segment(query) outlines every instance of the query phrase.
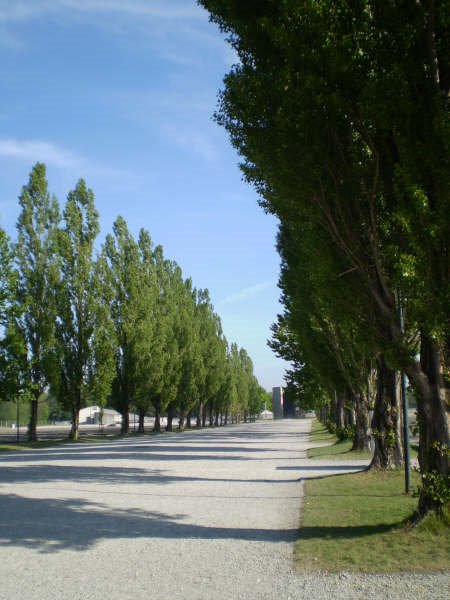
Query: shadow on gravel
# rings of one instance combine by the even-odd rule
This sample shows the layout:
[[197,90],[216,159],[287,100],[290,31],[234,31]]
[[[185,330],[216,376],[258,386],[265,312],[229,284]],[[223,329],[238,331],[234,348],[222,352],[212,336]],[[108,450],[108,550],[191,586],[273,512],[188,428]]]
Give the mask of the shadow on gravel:
[[[151,461],[207,461],[211,460],[228,461],[263,460],[264,456],[255,456],[267,453],[284,453],[288,452],[303,453],[297,450],[256,447],[250,447],[234,445],[183,445],[178,443],[158,444],[152,444],[113,442],[109,445],[103,445],[88,446],[74,444],[70,446],[59,446],[43,449],[36,449],[21,453],[6,453],[0,456],[0,465],[12,461],[16,463],[36,460],[40,462],[49,461],[60,461],[69,460],[76,461],[124,459],[128,460]],[[270,460],[286,460],[282,457],[278,458],[271,456]]]
[[66,500],[30,499],[11,494],[0,497],[0,547],[18,546],[35,549],[43,553],[51,553],[69,549],[83,551],[102,540],[126,538],[139,539],[146,538],[223,540],[232,539],[248,541],[273,542],[294,542],[299,534],[297,529],[286,530],[214,527],[183,523],[183,515],[170,515],[158,512],[148,512],[134,509],[122,510],[112,510],[104,505],[83,500]]
[[60,481],[77,485],[80,481],[104,484],[149,484],[164,485],[172,483],[194,482],[257,483],[296,483],[295,479],[253,479],[217,478],[171,475],[168,471],[157,469],[145,469],[126,467],[122,468],[101,466],[96,467],[63,465],[29,465],[14,467],[1,467],[0,472],[0,484],[28,483],[44,483]]
[[334,471],[332,472],[341,471],[359,471],[364,470],[365,467],[362,465],[339,465],[330,464],[326,465],[318,466],[313,465],[311,466],[307,465],[293,466],[284,466],[276,467],[277,470],[294,471]]

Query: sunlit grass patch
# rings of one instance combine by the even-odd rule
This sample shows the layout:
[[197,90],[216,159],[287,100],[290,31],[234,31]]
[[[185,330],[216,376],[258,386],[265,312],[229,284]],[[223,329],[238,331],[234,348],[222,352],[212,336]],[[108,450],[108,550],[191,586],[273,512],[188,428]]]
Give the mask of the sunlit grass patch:
[[323,424],[314,418],[310,436],[310,442],[320,444],[316,447],[310,448],[307,452],[308,458],[323,458],[336,459],[343,458],[343,455],[347,455],[347,458],[356,459],[363,459],[370,458],[371,454],[365,451],[352,451],[352,441],[347,439],[345,440],[339,440],[336,435],[329,432]]
[[[441,520],[432,516],[414,528],[405,525],[417,506],[417,498],[403,494],[404,475],[402,470],[367,472],[306,481],[302,522],[295,550],[296,565],[300,570],[312,568],[333,571],[393,572],[414,570],[419,571],[441,570],[450,568],[449,524],[448,518]],[[418,474],[412,473],[413,488],[418,485]]]

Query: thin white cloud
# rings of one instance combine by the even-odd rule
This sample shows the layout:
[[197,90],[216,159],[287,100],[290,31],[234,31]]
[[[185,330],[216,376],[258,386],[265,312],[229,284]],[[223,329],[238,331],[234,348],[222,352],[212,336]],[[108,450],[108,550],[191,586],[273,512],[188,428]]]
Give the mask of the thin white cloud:
[[220,305],[229,304],[233,304],[250,298],[257,295],[261,292],[275,285],[272,281],[267,281],[251,286],[247,287],[235,293],[230,295],[219,302]]
[[83,163],[83,159],[77,156],[71,152],[50,142],[41,140],[22,140],[10,138],[0,138],[0,156],[31,162],[41,161],[55,167],[67,169],[69,168],[80,167]]
[[191,151],[207,161],[212,161],[216,159],[218,155],[217,149],[211,139],[205,135],[198,133],[186,131],[184,132],[178,130],[173,132],[172,138],[172,142],[180,147]]
[[65,11],[69,11],[81,13],[120,13],[131,16],[170,19],[187,19],[203,17],[201,8],[194,2],[182,2],[162,0],[149,2],[148,0],[36,0],[30,1],[12,0],[0,0],[0,22],[4,23],[30,20]]
[[[207,24],[208,18],[207,11],[198,5],[195,0],[0,0],[0,25],[2,29],[3,45],[27,47],[27,36],[20,37],[20,26],[17,32],[19,24],[56,17],[59,22],[78,23],[111,33],[114,37],[120,37],[131,28],[133,32],[132,42],[127,38],[127,43],[145,48],[150,48],[164,60],[177,64],[201,64],[205,59],[204,48],[209,47],[212,54],[228,66],[236,61],[229,46],[223,42],[222,38],[213,33],[214,27]],[[13,31],[7,32],[8,27]]]
[[49,141],[37,140],[22,140],[10,138],[0,138],[0,158],[12,160],[16,160],[32,164],[36,162],[43,162],[48,166],[66,171],[76,177],[99,177],[111,179],[122,184],[137,176],[128,171],[120,168],[109,166],[76,154]]
[[80,11],[93,12],[119,12],[131,15],[156,17],[165,18],[196,18],[199,14],[199,9],[194,2],[180,2],[163,0],[150,2],[147,0],[60,0],[59,5]]

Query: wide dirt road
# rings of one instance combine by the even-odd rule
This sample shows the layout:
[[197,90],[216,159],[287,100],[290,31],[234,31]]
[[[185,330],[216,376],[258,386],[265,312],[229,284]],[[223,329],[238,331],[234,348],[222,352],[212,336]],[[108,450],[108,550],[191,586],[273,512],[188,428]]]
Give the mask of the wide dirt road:
[[[292,572],[292,543],[297,535],[302,492],[301,478],[325,474],[331,471],[327,465],[306,460],[305,453],[310,422],[306,420],[256,423],[219,429],[125,439],[113,442],[60,446],[48,449],[6,454],[0,457],[0,598],[7,600],[157,599],[161,600],[323,598],[335,597],[350,598],[395,598],[395,590],[403,597],[438,597],[435,579],[397,581],[387,596],[386,582],[351,577],[295,576]],[[362,465],[335,464],[331,468],[336,472],[356,469]]]

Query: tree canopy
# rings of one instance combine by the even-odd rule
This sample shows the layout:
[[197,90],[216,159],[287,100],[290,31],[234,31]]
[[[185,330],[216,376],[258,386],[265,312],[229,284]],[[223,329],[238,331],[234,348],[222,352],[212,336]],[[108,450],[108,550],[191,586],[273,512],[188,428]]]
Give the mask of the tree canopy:
[[[294,360],[297,375],[306,368],[301,386],[319,387],[333,396],[345,385],[357,414],[371,402],[369,375],[375,364],[405,370],[417,393],[421,432],[419,457],[424,483],[418,510],[423,513],[437,505],[426,483],[429,472],[448,484],[449,339],[448,308],[450,304],[449,267],[450,100],[449,3],[362,0],[350,3],[338,0],[302,1],[296,0],[245,2],[234,0],[201,0],[236,51],[239,61],[225,77],[216,118],[227,130],[242,159],[244,177],[257,188],[263,208],[281,220],[278,248],[282,257],[281,285],[285,311],[275,328],[275,346],[282,355]],[[405,318],[403,328],[398,316],[400,301]],[[387,444],[389,431],[381,432]]]

